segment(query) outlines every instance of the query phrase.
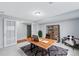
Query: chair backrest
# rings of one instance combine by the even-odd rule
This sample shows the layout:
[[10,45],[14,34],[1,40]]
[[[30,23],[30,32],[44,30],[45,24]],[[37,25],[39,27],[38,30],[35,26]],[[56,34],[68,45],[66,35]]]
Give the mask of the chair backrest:
[[35,41],[39,41],[38,36],[36,35],[32,35],[32,37],[34,40]]
[[46,34],[46,38],[48,38],[49,40],[50,36],[49,34],[48,34]]

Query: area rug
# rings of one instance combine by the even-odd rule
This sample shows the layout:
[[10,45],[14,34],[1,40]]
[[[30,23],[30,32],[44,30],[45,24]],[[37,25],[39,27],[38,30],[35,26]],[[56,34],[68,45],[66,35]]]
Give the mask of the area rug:
[[[68,52],[68,49],[65,49],[61,47],[55,46],[53,46],[49,48],[50,52],[50,56],[67,56]],[[35,52],[37,51],[37,48],[33,49],[31,53],[30,46],[31,45],[27,45],[22,47],[21,46],[22,51],[28,56],[35,56]],[[36,56],[42,56],[41,52],[42,53],[40,50],[39,54],[38,52]],[[48,53],[47,53],[43,56],[48,56]]]

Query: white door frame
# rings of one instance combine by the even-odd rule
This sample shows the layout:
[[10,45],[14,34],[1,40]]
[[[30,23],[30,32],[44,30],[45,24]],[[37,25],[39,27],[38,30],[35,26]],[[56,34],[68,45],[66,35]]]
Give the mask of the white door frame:
[[[16,21],[14,20],[4,19],[4,41],[3,39],[4,43],[4,47],[13,46],[11,45],[16,45],[17,43],[17,39],[16,28]],[[6,44],[7,41],[5,40],[7,40],[6,35],[6,30],[7,26],[6,25],[7,21],[15,21],[15,30],[14,28],[15,32],[15,42],[14,42],[10,44]]]

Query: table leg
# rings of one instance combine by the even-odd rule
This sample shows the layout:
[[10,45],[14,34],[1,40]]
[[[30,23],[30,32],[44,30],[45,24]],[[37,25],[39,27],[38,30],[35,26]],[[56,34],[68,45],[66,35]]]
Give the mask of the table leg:
[[31,42],[31,46],[30,49],[32,53],[32,44]]
[[50,51],[48,47],[48,54],[50,57]]
[[31,53],[33,49],[37,47],[31,43],[31,48],[30,46]]
[[[38,48],[38,46],[35,46],[35,45],[31,43],[31,46],[30,49],[32,53],[34,48]],[[39,51],[37,50],[35,53],[35,57]]]

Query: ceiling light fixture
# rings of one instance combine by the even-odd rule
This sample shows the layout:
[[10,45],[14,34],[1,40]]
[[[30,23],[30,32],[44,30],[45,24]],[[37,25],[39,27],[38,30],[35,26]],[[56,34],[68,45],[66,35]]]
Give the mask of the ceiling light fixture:
[[34,14],[38,16],[40,15],[40,12],[35,12]]

